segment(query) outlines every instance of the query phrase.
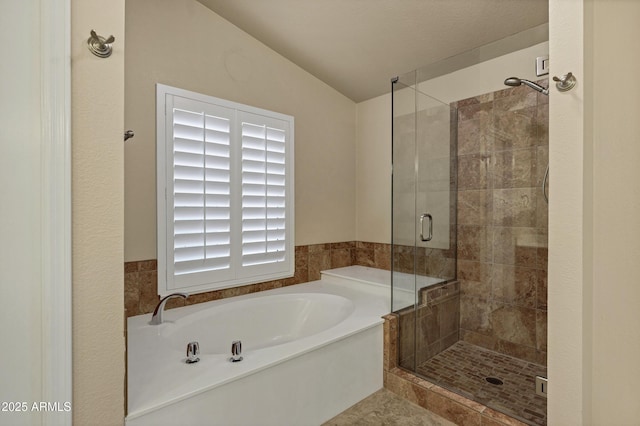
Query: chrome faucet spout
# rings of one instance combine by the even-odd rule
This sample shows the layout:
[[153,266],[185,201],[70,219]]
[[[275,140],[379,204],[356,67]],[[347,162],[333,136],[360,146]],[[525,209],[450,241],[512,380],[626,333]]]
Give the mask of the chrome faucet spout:
[[154,310],[150,324],[153,325],[160,325],[163,321],[163,314],[166,303],[169,299],[177,297],[181,297],[185,299],[189,296],[185,293],[172,293],[162,298]]

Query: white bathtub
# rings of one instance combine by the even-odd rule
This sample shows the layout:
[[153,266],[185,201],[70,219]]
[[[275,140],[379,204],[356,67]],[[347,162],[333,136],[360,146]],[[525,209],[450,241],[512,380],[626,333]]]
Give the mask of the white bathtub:
[[[334,274],[330,277],[325,276],[319,281],[165,311],[165,323],[158,326],[149,326],[150,314],[128,318],[128,426],[155,425],[319,425],[382,387],[382,316],[390,311],[388,287]],[[195,340],[200,344],[200,362],[191,365],[184,362],[187,343]],[[235,363],[228,362],[232,340],[242,340],[243,361]],[[342,270],[348,275],[356,270]]]

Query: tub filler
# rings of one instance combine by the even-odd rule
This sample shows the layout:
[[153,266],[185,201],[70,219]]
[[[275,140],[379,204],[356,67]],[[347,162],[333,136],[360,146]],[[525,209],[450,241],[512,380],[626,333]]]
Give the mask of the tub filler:
[[[164,314],[164,323],[150,326],[150,314],[128,318],[128,426],[159,425],[319,425],[382,387],[383,349],[382,316],[390,311],[388,286],[380,285],[389,272],[360,267],[347,267],[323,275],[321,280],[283,288],[168,310]],[[200,362],[186,364],[186,345],[193,341],[199,342]],[[242,362],[230,362],[232,341],[242,341]],[[352,279],[362,274],[368,279]]]

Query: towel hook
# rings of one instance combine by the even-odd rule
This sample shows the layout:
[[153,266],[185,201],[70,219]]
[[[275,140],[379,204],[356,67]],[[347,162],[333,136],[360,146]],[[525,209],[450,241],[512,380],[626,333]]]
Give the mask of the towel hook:
[[560,77],[554,76],[553,79],[556,83],[556,87],[559,91],[564,92],[571,90],[575,86],[577,81],[575,77],[570,71],[569,73]]
[[104,37],[97,35],[95,31],[91,30],[89,39],[87,41],[88,49],[95,55],[101,58],[105,58],[109,57],[112,53],[112,44],[115,40],[114,36],[112,35],[106,39]]

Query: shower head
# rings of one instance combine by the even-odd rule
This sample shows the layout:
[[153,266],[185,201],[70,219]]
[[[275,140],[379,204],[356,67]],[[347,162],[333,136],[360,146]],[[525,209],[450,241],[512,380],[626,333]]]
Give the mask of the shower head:
[[519,86],[523,84],[528,86],[533,89],[545,95],[549,95],[549,91],[541,86],[535,83],[525,79],[521,79],[516,77],[509,77],[504,82],[505,85],[515,87]]

